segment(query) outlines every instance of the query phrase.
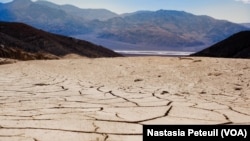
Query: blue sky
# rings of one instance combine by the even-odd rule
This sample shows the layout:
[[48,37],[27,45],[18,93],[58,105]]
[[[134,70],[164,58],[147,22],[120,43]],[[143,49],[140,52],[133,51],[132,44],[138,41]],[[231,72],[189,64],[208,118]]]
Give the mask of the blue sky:
[[[153,11],[161,9],[172,10],[179,10],[188,12],[192,13],[196,15],[206,15],[211,16],[218,19],[223,19],[238,23],[246,23],[246,22],[250,23],[250,0],[46,0],[58,4],[71,4],[81,8],[103,8],[108,9],[119,14],[124,13],[134,12],[140,10],[151,10]],[[0,0],[0,2],[9,2],[13,0]]]

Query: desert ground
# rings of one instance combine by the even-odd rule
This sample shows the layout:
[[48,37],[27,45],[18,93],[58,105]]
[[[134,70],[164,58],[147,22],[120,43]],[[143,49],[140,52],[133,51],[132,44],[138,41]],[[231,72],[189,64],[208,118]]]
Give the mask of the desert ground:
[[250,60],[236,59],[169,57],[122,57],[120,58],[110,58],[90,59],[86,58],[78,59],[70,59],[34,61],[19,61],[12,64],[8,64],[0,65],[0,141],[75,141],[142,141],[142,125],[147,124],[250,124]]

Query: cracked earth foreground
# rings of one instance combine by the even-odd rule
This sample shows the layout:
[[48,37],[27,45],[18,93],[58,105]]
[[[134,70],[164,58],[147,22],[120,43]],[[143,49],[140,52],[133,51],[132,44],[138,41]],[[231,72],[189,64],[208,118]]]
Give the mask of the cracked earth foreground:
[[133,58],[89,59],[75,59],[48,61],[34,61],[20,62],[0,66],[0,141],[7,141],[82,141],[142,141],[142,125],[147,124],[250,124],[250,61],[246,60],[197,58],[178,58],[156,57],[135,57]]

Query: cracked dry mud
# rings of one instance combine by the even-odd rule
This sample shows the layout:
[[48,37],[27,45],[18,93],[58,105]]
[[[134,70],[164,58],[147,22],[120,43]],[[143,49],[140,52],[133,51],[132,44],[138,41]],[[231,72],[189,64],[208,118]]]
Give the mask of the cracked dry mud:
[[133,58],[91,59],[81,59],[46,61],[38,61],[18,62],[14,64],[0,65],[0,141],[67,141],[71,140],[78,141],[142,141],[142,124],[250,124],[250,64],[249,60],[194,58],[138,57]]

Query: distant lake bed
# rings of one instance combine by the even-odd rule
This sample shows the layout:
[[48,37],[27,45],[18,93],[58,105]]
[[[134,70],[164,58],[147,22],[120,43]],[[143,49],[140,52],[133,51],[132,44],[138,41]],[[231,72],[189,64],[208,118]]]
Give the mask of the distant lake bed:
[[143,51],[127,50],[113,50],[116,52],[121,54],[125,56],[188,56],[194,53],[196,52],[192,52],[176,51]]

